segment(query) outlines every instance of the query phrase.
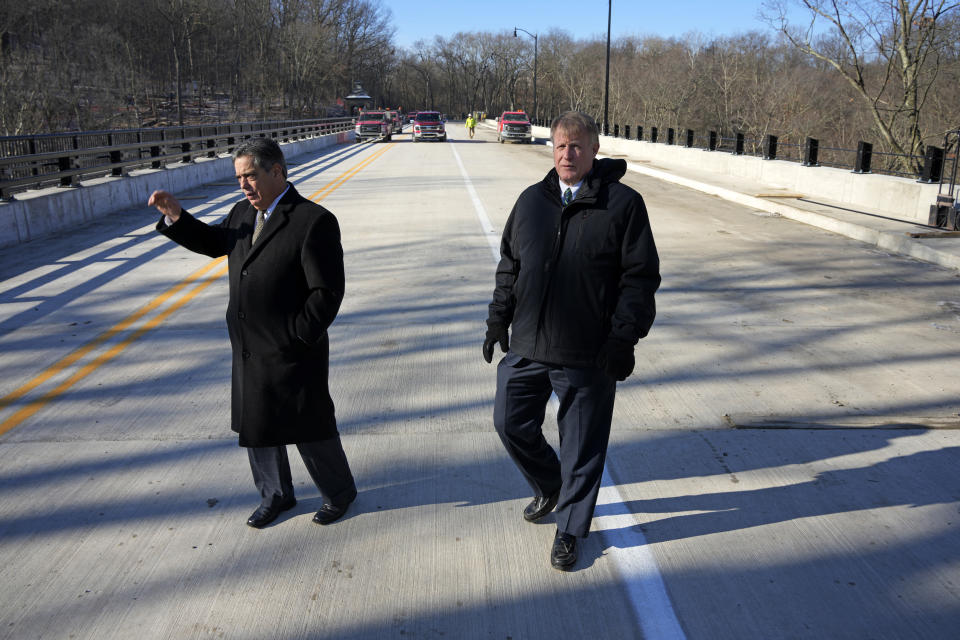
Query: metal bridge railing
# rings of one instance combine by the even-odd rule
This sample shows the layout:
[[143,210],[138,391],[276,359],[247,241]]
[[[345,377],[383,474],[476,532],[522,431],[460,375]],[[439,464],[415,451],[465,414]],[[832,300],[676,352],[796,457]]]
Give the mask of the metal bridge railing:
[[937,203],[930,208],[935,209],[937,226],[953,230],[960,229],[960,203],[958,203],[957,183],[958,173],[958,155],[960,155],[960,130],[949,131],[945,136],[943,149],[939,156],[928,158],[928,162],[940,163],[939,171],[940,175]]
[[281,142],[295,141],[353,129],[353,120],[348,117],[322,119],[239,123],[106,131],[100,131],[0,137],[0,200],[11,200],[16,192],[52,186],[76,187],[81,180],[109,176],[122,176],[132,169],[161,168],[176,162],[189,163],[200,157],[212,157],[231,152],[240,142],[253,137],[271,137]]

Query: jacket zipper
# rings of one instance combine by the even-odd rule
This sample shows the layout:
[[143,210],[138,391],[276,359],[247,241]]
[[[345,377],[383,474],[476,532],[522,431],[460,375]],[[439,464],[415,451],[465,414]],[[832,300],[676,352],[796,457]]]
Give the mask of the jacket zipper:
[[[554,239],[554,244],[550,256],[548,266],[548,278],[542,290],[540,300],[537,324],[535,331],[534,354],[536,355],[540,346],[540,340],[541,330],[544,325],[544,314],[546,310],[546,303],[552,283],[552,278],[555,264],[559,257],[561,241],[563,230],[563,224],[564,212],[567,207],[563,205],[561,199],[561,204],[556,233]],[[544,339],[548,338],[544,332]]]

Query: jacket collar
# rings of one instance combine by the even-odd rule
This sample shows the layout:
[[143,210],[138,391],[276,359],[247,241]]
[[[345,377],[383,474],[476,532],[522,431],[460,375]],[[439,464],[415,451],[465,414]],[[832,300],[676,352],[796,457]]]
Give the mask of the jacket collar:
[[[603,158],[594,160],[592,168],[583,179],[583,183],[578,191],[575,203],[595,203],[602,186],[606,184],[618,182],[626,171],[626,161],[622,159]],[[558,173],[553,167],[543,180],[543,186],[559,204],[561,198]]]

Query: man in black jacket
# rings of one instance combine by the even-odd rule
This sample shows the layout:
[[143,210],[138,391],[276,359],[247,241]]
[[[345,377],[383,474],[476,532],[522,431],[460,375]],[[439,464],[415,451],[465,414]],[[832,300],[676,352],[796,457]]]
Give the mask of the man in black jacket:
[[229,299],[226,319],[233,352],[231,407],[232,430],[238,432],[240,446],[245,447],[262,503],[246,522],[250,527],[263,528],[296,504],[286,446],[296,444],[307,469],[321,493],[323,503],[312,521],[326,525],[340,518],[358,493],[336,427],[334,407],[328,388],[329,351],[328,328],[335,318],[344,295],[344,267],[338,222],[331,212],[301,196],[287,180],[286,164],[280,146],[270,138],[254,138],[239,145],[233,153],[234,169],[245,198],[236,204],[221,223],[209,226],[183,210],[176,197],[165,191],[155,191],[147,203],[163,213],[156,230],[190,250],[213,257],[229,256]]
[[[551,128],[555,166],[541,182],[525,189],[516,202],[504,229],[482,356],[490,363],[497,343],[505,354],[498,366],[494,421],[504,447],[536,494],[522,515],[533,523],[556,509],[557,530],[551,550],[551,566],[561,570],[571,570],[577,559],[577,538],[587,537],[599,491],[610,430],[617,381],[623,381],[634,371],[634,345],[647,334],[655,318],[654,294],[660,283],[658,255],[641,194],[619,182],[626,170],[625,160],[596,160],[599,138],[596,123],[588,115],[569,111],[553,121]],[[551,391],[558,397],[559,457],[543,436],[542,422]]]

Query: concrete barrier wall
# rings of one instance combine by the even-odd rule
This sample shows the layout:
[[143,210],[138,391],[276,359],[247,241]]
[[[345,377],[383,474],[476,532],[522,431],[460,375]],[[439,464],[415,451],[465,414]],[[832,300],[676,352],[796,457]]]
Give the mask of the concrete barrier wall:
[[[110,177],[81,182],[82,186],[73,188],[54,188],[18,193],[13,201],[0,203],[0,247],[16,245],[92,221],[105,214],[128,208],[144,208],[152,191],[162,189],[175,193],[181,193],[208,183],[235,177],[231,156],[221,156],[216,158],[202,158],[188,164],[172,164],[164,169],[137,170],[124,177]],[[349,131],[281,144],[285,157],[289,159],[329,146],[353,141],[354,133]]]
[[[670,171],[708,182],[711,174],[750,181],[770,189],[783,190],[814,200],[821,200],[859,210],[921,224],[936,224],[930,217],[930,206],[935,204],[939,185],[922,183],[909,179],[876,174],[856,174],[849,170],[826,167],[806,167],[799,163],[777,160],[767,160],[751,156],[737,156],[727,152],[711,152],[701,149],[601,136],[599,153],[607,155],[624,155],[635,161],[648,162],[663,170]],[[549,139],[549,127],[534,127],[534,136],[538,139]],[[492,126],[496,127],[496,120],[487,120]]]

